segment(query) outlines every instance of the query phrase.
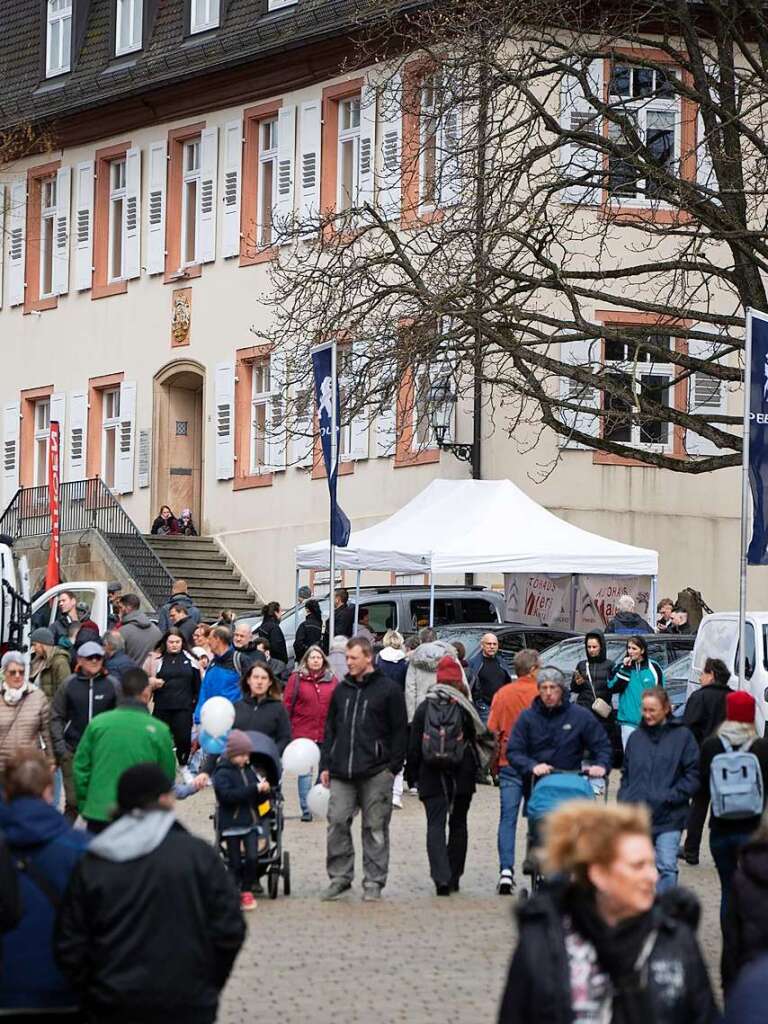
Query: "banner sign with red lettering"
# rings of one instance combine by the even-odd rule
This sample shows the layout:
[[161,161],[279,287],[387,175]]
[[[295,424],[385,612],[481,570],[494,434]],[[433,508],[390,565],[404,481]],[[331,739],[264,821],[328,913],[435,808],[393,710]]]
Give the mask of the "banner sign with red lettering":
[[[565,629],[573,628],[582,631],[593,628],[604,628],[617,611],[617,599],[625,593],[634,597],[637,612],[644,618],[648,618],[651,588],[650,576],[616,577],[607,575],[517,574],[505,574],[506,620],[532,625],[543,625]],[[576,603],[574,615],[573,606],[574,599]]]
[[51,588],[60,582],[61,553],[60,548],[60,515],[59,494],[60,472],[60,424],[56,421],[51,421],[50,428],[48,458],[48,482],[51,529],[51,536],[45,586],[46,590]]

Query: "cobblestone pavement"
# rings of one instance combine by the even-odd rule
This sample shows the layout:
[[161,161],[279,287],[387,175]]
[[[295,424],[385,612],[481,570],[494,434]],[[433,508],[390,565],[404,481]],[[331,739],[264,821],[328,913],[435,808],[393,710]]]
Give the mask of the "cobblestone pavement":
[[[294,780],[286,779],[287,817],[284,841],[292,860],[292,896],[258,900],[258,909],[248,915],[249,935],[224,994],[219,1015],[219,1024],[245,1024],[261,1017],[283,1024],[459,1024],[490,1024],[494,1021],[509,959],[514,946],[513,900],[495,896],[498,791],[479,786],[469,816],[470,848],[461,893],[447,898],[436,898],[427,867],[424,812],[416,797],[405,796],[403,810],[393,812],[390,876],[381,904],[362,904],[359,874],[351,893],[338,903],[320,904],[317,894],[325,884],[325,824],[299,822]],[[681,883],[693,889],[704,903],[700,936],[716,983],[719,978],[718,880],[707,849],[703,848],[701,867],[681,867]],[[212,794],[209,790],[178,805],[179,818],[199,835],[211,838]],[[359,817],[355,823],[357,860],[359,866]],[[518,864],[522,859],[522,829],[518,830]]]

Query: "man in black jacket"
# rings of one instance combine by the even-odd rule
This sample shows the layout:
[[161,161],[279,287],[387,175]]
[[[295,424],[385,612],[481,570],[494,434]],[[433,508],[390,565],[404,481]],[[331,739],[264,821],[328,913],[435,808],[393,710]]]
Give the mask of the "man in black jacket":
[[79,993],[91,1024],[166,1024],[170,1018],[189,1024],[214,1024],[219,998],[246,935],[239,895],[218,854],[209,843],[188,833],[174,818],[172,785],[158,764],[138,764],[122,773],[117,790],[121,816],[94,841],[74,872],[61,906],[53,944],[58,966]]
[[[351,638],[354,632],[355,607],[349,605],[349,594],[345,588],[337,588],[334,594],[334,636],[344,636]],[[334,638],[329,636],[330,617],[327,621],[323,641],[323,645],[326,652],[330,649],[330,642]]]
[[407,744],[407,718],[403,691],[396,682],[373,667],[373,651],[367,639],[355,637],[347,645],[348,676],[334,690],[327,716],[320,765],[322,783],[331,790],[328,814],[327,867],[330,883],[322,896],[322,900],[336,900],[351,887],[354,871],[354,851],[351,830],[352,821],[357,809],[361,811],[363,859],[363,900],[378,901],[387,879],[389,856],[389,826],[392,810],[392,790],[394,778],[403,766]]

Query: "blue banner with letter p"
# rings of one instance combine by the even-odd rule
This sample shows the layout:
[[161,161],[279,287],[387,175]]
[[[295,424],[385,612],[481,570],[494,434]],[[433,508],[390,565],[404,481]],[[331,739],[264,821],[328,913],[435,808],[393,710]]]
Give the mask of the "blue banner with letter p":
[[[337,496],[337,479],[340,431],[339,426],[339,395],[338,380],[333,380],[333,344],[327,344],[313,350],[312,359],[319,430],[328,483],[330,502],[330,539],[332,544],[339,547],[347,546],[351,529],[349,519],[338,505]],[[334,401],[336,410],[335,447],[335,458],[333,450],[332,439]]]
[[747,551],[747,564],[752,565],[768,565],[768,559],[768,316],[752,310],[750,319],[751,327],[751,354],[750,365],[745,368],[745,380],[749,389],[749,478],[753,501],[753,532]]

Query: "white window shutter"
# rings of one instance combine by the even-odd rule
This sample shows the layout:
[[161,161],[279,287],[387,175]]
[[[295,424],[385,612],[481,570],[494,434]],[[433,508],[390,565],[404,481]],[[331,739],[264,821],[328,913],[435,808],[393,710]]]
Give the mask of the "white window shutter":
[[149,148],[149,190],[147,272],[151,275],[163,273],[165,269],[165,225],[167,169],[167,141],[160,141],[151,144]]
[[151,459],[151,430],[147,429],[141,429],[138,435],[138,484],[139,488],[146,488],[150,486]]
[[0,183],[0,310],[3,304],[4,286],[5,245],[4,244],[6,225],[6,186]]
[[285,352],[275,349],[270,356],[270,377],[271,395],[269,407],[266,462],[271,471],[283,471],[286,467],[286,446],[287,442],[285,413],[286,365]]
[[291,464],[298,467],[307,467],[313,464],[314,445],[313,428],[313,417],[310,413],[295,417],[292,432],[291,441],[290,460]]
[[125,256],[124,277],[128,280],[138,278],[141,272],[140,204],[141,186],[141,151],[135,147],[126,151],[126,199],[124,207],[124,248]]
[[302,104],[301,111],[300,155],[301,162],[300,173],[300,194],[299,215],[304,234],[312,231],[320,214],[321,127],[321,101],[317,99]]
[[291,230],[294,212],[295,141],[296,133],[296,106],[291,105],[280,108],[278,115],[278,131],[277,196],[276,211],[278,238],[285,242],[285,237]]
[[69,288],[70,215],[71,199],[71,167],[62,167],[57,172],[57,198],[54,239],[54,247],[52,275],[52,290],[54,295],[63,295],[67,293]]
[[[562,202],[597,206],[602,200],[602,177],[603,155],[599,150],[587,148],[574,143],[564,143],[561,149],[561,172],[564,179],[581,182],[567,185],[561,194]],[[573,75],[565,74],[561,83],[561,126],[565,132],[576,131],[587,132],[597,136],[602,135],[602,118],[587,98],[579,81]],[[603,61],[598,59],[591,62],[587,71],[587,76],[591,92],[598,97],[603,96]]]
[[19,486],[19,447],[20,425],[20,403],[17,401],[4,404],[3,461],[4,500],[6,505],[11,501]]
[[[369,437],[370,429],[369,410],[364,407],[350,421],[350,435],[349,460],[355,460],[367,459],[369,455]],[[355,388],[355,382],[364,375],[366,368],[365,364],[369,346],[365,340],[356,340],[352,342],[351,359],[346,374],[346,390],[354,392]]]
[[241,120],[226,123],[224,127],[224,183],[222,233],[222,254],[224,258],[239,256],[241,247],[240,228],[242,145],[242,127]]
[[50,398],[50,422],[55,421],[59,423],[60,431],[60,445],[63,449],[65,432],[66,402],[66,393],[62,392],[54,392]]
[[[688,382],[689,396],[688,406],[691,413],[704,417],[708,415],[724,415],[727,411],[727,403],[728,393],[725,381],[701,372],[691,374]],[[696,324],[692,329],[713,334],[712,342],[694,338],[688,339],[688,352],[691,357],[706,360],[711,360],[716,357],[718,350],[718,336],[715,328],[710,325]],[[691,430],[687,430],[685,444],[688,455],[710,456],[722,454],[723,450],[717,447],[714,443]]]
[[394,402],[382,407],[377,416],[375,426],[375,453],[377,457],[388,457],[395,453],[396,441],[396,411]]
[[443,114],[440,133],[439,206],[445,207],[457,204],[461,198],[461,112],[459,106],[450,106]]
[[134,485],[136,394],[136,383],[131,381],[123,381],[120,386],[120,418],[118,440],[118,452],[115,479],[115,489],[119,494],[132,493]]
[[360,112],[359,171],[359,186],[358,205],[361,207],[366,204],[372,205],[374,200],[374,176],[376,145],[376,92],[373,86],[366,82],[361,89]]
[[68,469],[67,480],[74,481],[84,479],[86,474],[86,454],[88,407],[88,394],[83,391],[72,391],[70,395],[70,413],[68,439]]
[[201,173],[199,197],[199,225],[200,229],[199,250],[201,263],[211,262],[215,260],[216,250],[216,207],[218,154],[218,128],[208,128],[201,131]]
[[79,291],[90,289],[92,284],[93,254],[93,219],[94,197],[94,161],[87,161],[77,164],[75,182],[75,288]]
[[378,201],[384,215],[389,219],[397,219],[401,211],[401,186],[402,182],[401,165],[402,137],[402,90],[401,77],[398,72],[388,80],[383,90],[379,109],[381,150]]
[[217,480],[228,480],[234,478],[234,397],[235,375],[234,362],[225,362],[217,364],[215,371],[215,410],[216,452],[215,457]]
[[25,181],[12,185],[10,191],[9,230],[8,285],[8,304],[13,307],[24,303],[25,287],[26,222],[27,194]]
[[[593,367],[595,361],[592,354],[598,344],[594,339],[584,339],[576,340],[562,339],[560,343],[560,360],[568,365]],[[581,405],[586,408],[598,408],[600,397],[595,389],[584,385],[563,375],[560,379],[560,396],[562,400]],[[599,436],[600,420],[598,416],[587,412],[560,409],[557,414],[559,419],[570,428],[595,437]],[[561,447],[571,449],[581,449],[588,447],[576,441],[560,435],[558,441]]]

